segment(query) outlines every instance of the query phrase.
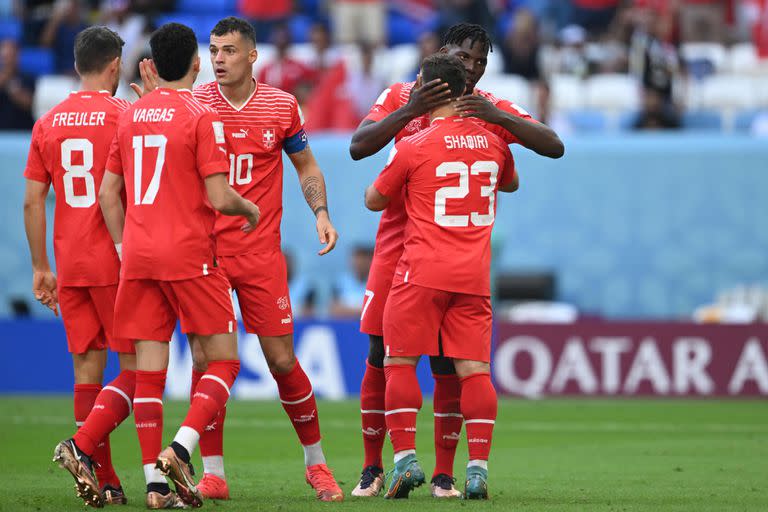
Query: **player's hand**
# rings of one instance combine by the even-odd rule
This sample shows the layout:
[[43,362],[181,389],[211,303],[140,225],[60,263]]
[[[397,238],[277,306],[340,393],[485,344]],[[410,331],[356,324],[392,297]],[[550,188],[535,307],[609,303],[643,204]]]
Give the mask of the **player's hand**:
[[333,250],[339,237],[338,233],[331,222],[329,217],[327,211],[322,211],[318,213],[316,226],[320,243],[322,244],[326,244],[324,248],[319,251],[318,255],[322,256]]
[[248,201],[250,205],[250,209],[249,213],[244,216],[247,222],[241,228],[242,232],[248,233],[252,232],[258,224],[260,216],[260,211],[258,206],[252,202]]
[[146,58],[139,62],[139,69],[142,80],[142,85],[141,87],[135,83],[131,83],[130,86],[138,96],[140,98],[156,89],[158,85],[159,76],[152,60]]
[[50,309],[58,317],[58,309],[57,282],[55,274],[50,271],[35,271],[33,274],[33,283],[32,287],[35,298],[37,300]]
[[410,113],[414,118],[425,114],[437,107],[451,102],[451,92],[448,84],[437,78],[423,85],[419,74],[412,90],[406,107]]
[[461,117],[475,117],[493,124],[500,124],[503,120],[503,112],[487,99],[483,97],[475,95],[466,95],[457,99],[454,105]]

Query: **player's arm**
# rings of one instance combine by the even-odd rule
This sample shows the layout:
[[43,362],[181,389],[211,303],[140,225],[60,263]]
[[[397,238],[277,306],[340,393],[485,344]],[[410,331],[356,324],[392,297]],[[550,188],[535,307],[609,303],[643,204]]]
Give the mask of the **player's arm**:
[[119,257],[122,259],[122,244],[123,232],[125,221],[125,213],[122,201],[122,194],[124,187],[124,179],[122,175],[110,172],[108,168],[104,175],[99,191],[99,203],[106,226],[115,245]]
[[330,220],[328,206],[325,180],[322,172],[309,146],[307,144],[303,149],[288,154],[297,172],[299,181],[306,201],[316,218],[316,227],[320,243],[326,246],[317,253],[321,255],[328,254],[335,246],[339,235]]
[[[448,84],[437,79],[422,85],[419,76],[410,94],[408,104],[392,111],[385,117],[377,121],[368,118],[364,119],[353,134],[350,146],[350,155],[355,161],[374,154],[384,147],[413,119],[424,114],[441,105],[450,102],[451,96]],[[387,99],[384,95],[393,94],[387,89],[376,103],[386,110]]]
[[33,270],[33,292],[36,299],[49,308],[58,316],[57,301],[57,287],[56,276],[51,270],[46,248],[46,208],[45,203],[50,185],[33,179],[27,179],[24,203],[24,218],[26,234],[30,250]]
[[464,117],[476,117],[490,123],[501,126],[515,137],[524,146],[543,156],[554,158],[561,158],[564,154],[564,144],[553,130],[544,124],[499,108],[486,98],[478,95],[467,95],[456,100],[455,108]]
[[498,188],[499,192],[510,193],[517,191],[519,187],[519,176],[516,170],[513,156],[508,146],[503,146],[505,156],[504,160]]
[[375,186],[375,184],[370,184],[365,191],[365,207],[372,211],[380,211],[384,210],[390,201],[389,197],[381,193]]
[[242,227],[243,231],[248,232],[253,231],[258,223],[260,212],[258,206],[244,198],[233,189],[229,184],[227,180],[226,174],[223,170],[221,173],[209,174],[205,179],[205,185],[208,198],[213,208],[224,215],[231,216],[242,216],[246,218],[247,224]]
[[386,208],[390,201],[390,198],[396,194],[400,193],[405,185],[406,177],[409,167],[408,162],[411,149],[404,140],[394,146],[390,153],[387,164],[373,184],[368,187],[365,192],[365,207],[372,211],[381,211]]

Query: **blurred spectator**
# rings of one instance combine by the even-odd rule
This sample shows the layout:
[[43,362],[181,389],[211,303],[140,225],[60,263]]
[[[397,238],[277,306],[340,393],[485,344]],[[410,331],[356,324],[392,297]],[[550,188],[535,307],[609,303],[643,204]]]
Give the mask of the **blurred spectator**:
[[638,130],[648,130],[679,129],[681,125],[680,119],[678,114],[671,103],[665,101],[661,93],[652,89],[644,89],[642,97],[642,109],[633,125],[633,129]]
[[273,29],[271,41],[276,50],[274,59],[265,64],[258,73],[257,80],[288,92],[296,96],[300,104],[305,103],[309,90],[309,85],[315,76],[312,69],[303,63],[291,57],[289,53],[292,44],[291,33],[287,25],[278,25]]
[[0,130],[31,130],[34,124],[34,120],[31,111],[34,93],[35,83],[34,78],[20,72],[18,68],[18,44],[14,41],[9,39],[0,42]]
[[76,35],[87,27],[84,17],[83,8],[80,0],[57,0],[50,18],[43,31],[40,40],[41,46],[51,48],[54,53],[55,60],[54,65],[55,72],[61,74],[74,74],[74,59],[73,48]]
[[[134,11],[131,0],[102,0],[99,11],[99,23],[108,27],[119,34],[125,43],[122,54],[124,62],[132,63],[136,61],[148,45],[149,33],[147,29],[148,21],[145,16]],[[126,80],[131,80],[134,70],[127,66],[123,66],[123,75]]]
[[377,46],[386,44],[387,16],[386,3],[381,0],[330,0],[333,31],[336,43],[349,44],[361,41]]
[[288,284],[292,308],[294,317],[310,316],[314,316],[317,296],[316,290],[313,284],[308,280],[304,274],[296,274],[293,256],[288,252],[284,250],[283,253],[285,259],[287,271]]
[[349,95],[353,101],[356,113],[360,120],[368,114],[369,110],[387,84],[384,79],[374,73],[374,45],[362,41],[359,45],[361,64],[359,68],[348,70],[346,87]]
[[253,25],[256,32],[257,41],[262,42],[270,41],[272,31],[276,25],[287,22],[291,15],[293,10],[293,2],[290,0],[238,0],[238,12],[244,17],[250,20]]
[[548,117],[549,89],[543,78],[539,65],[540,55],[540,47],[538,39],[537,22],[530,10],[519,9],[515,14],[512,22],[509,26],[502,43],[501,48],[504,64],[504,73],[522,76],[530,82],[535,92],[536,110],[538,119],[544,123]]
[[328,27],[323,22],[317,22],[311,27],[309,39],[313,50],[313,54],[309,64],[314,71],[321,73],[335,66],[341,59],[341,55],[338,49],[332,45]]
[[439,36],[433,32],[425,32],[419,36],[418,41],[419,55],[413,71],[411,75],[414,79],[421,69],[421,64],[425,58],[439,51],[441,47],[441,42]]
[[586,37],[586,32],[582,27],[575,25],[569,25],[561,30],[559,35],[560,49],[558,53],[558,60],[555,66],[555,71],[558,73],[574,75],[581,78],[586,78],[590,71],[585,49]]
[[669,36],[672,29],[670,17],[648,17],[645,21],[645,27],[639,27],[633,36],[630,52],[630,71],[639,78],[644,89],[656,92],[665,103],[672,104],[673,100],[673,84],[680,68],[680,63],[677,48],[669,42]]
[[613,20],[620,0],[571,0],[572,8],[570,23],[584,28],[590,33],[594,35],[598,35],[607,30]]
[[726,38],[726,1],[720,0],[682,0],[679,7],[680,42],[713,42],[724,43]]
[[459,23],[472,23],[480,25],[486,28],[493,38],[496,21],[492,14],[487,0],[439,0],[437,3],[439,10],[439,15],[438,28],[441,35],[450,27]]
[[43,29],[51,15],[53,10],[54,0],[25,0],[17,3],[19,10],[19,14],[23,22],[23,32],[22,45],[27,46],[37,46]]
[[329,313],[335,317],[359,317],[362,310],[362,304],[365,294],[368,275],[373,257],[373,248],[368,246],[356,246],[351,256],[351,269],[337,278],[332,290],[332,301]]
[[768,0],[755,0],[756,9],[754,22],[752,30],[752,38],[756,48],[759,57],[763,59],[768,59]]

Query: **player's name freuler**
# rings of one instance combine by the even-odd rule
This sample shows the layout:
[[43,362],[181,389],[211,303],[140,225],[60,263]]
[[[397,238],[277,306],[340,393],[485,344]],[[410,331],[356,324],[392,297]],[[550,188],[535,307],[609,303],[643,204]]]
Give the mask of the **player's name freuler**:
[[53,127],[62,126],[68,127],[71,126],[104,126],[105,122],[106,112],[93,111],[91,112],[59,112],[54,115],[52,125]]
[[489,149],[489,144],[485,135],[458,135],[452,136],[446,135],[444,138],[444,142],[447,149]]
[[175,108],[136,108],[133,113],[133,123],[159,122],[169,122],[172,120],[175,113]]

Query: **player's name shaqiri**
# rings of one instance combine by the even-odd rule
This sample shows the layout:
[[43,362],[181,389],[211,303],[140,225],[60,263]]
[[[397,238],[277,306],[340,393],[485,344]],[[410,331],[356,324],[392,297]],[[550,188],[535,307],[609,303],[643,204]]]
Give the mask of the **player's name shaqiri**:
[[61,112],[54,114],[52,125],[53,127],[62,126],[104,126],[106,114],[105,112],[92,111],[94,112]]
[[446,149],[489,149],[489,144],[485,135],[459,135],[451,136],[447,135],[443,137]]
[[156,122],[169,122],[172,120],[175,113],[175,108],[137,108],[133,113],[133,123]]

